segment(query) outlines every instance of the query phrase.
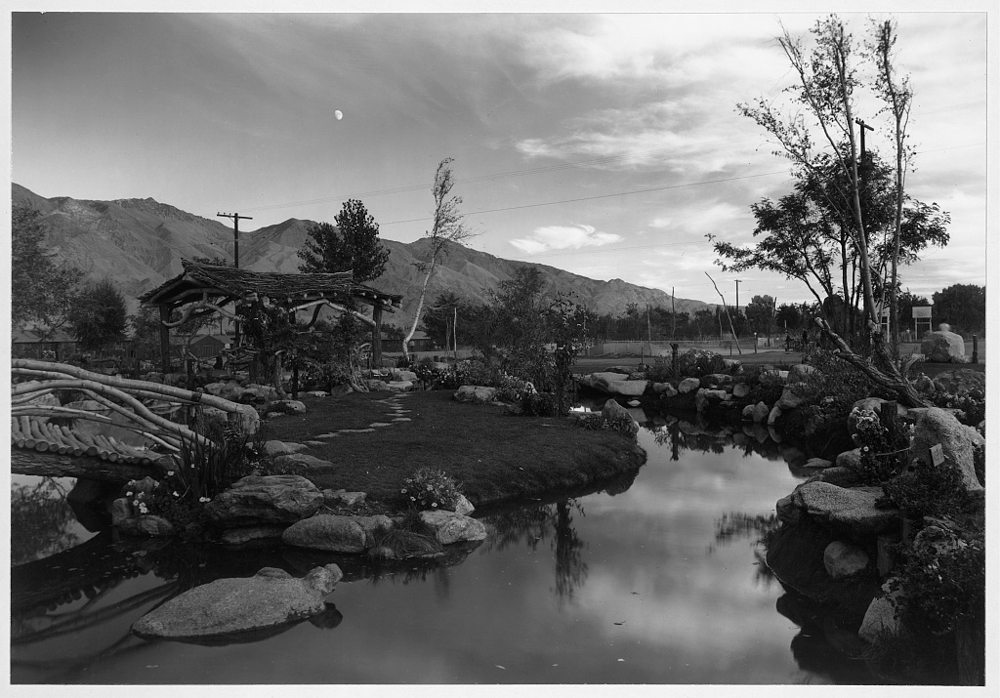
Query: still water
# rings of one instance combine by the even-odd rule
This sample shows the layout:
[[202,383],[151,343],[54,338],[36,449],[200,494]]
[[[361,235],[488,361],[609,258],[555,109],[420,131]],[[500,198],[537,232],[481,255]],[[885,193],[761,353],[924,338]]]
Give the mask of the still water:
[[[795,469],[795,457],[762,435],[713,434],[672,419],[647,422],[638,439],[650,456],[630,486],[573,498],[531,502],[520,508],[484,514],[492,535],[478,547],[457,551],[448,562],[376,569],[354,560],[269,548],[234,553],[149,541],[143,546],[117,541],[109,530],[93,534],[73,519],[52,482],[15,476],[12,589],[11,680],[15,683],[115,684],[408,683],[551,683],[774,684],[869,683],[864,668],[829,649],[819,634],[790,620],[795,604],[763,566],[759,524],[806,474]],[[340,563],[347,575],[328,599],[328,613],[264,638],[220,646],[144,641],[129,635],[130,623],[180,590],[224,576],[248,576],[264,565],[283,567],[296,575],[331,560]]]

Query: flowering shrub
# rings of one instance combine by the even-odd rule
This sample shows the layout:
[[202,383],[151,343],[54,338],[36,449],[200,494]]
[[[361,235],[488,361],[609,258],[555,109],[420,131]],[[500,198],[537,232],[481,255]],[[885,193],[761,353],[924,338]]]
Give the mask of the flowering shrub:
[[166,480],[153,481],[149,485],[150,479],[141,481],[131,480],[125,485],[123,494],[134,516],[153,515],[162,517],[172,523],[184,538],[196,538],[202,535],[207,522],[202,505],[210,499],[203,497],[196,503],[192,498],[186,496],[175,471],[168,471]]
[[405,479],[401,488],[400,493],[409,506],[421,509],[453,509],[461,494],[461,485],[445,472],[437,469],[422,467],[411,476]]
[[862,484],[870,485],[884,483],[899,472],[908,455],[909,434],[904,432],[898,435],[895,439],[891,438],[888,430],[882,423],[878,414],[870,409],[855,407],[851,413],[851,418],[855,425],[855,431],[852,437],[856,446],[861,447],[861,466],[859,474]]
[[690,377],[700,377],[711,374],[725,372],[725,360],[721,355],[707,350],[699,349],[691,349],[678,356],[678,370],[679,376]]
[[979,429],[985,418],[985,396],[983,391],[977,389],[962,394],[940,393],[934,396],[935,405],[942,408],[957,410],[956,417],[960,423]]

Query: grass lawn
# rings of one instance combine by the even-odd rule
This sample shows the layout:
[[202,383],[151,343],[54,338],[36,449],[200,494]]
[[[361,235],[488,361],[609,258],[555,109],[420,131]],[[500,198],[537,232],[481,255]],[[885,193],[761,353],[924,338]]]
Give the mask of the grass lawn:
[[[459,404],[452,399],[453,391],[422,391],[395,395],[388,393],[353,393],[322,398],[304,398],[308,411],[303,415],[281,416],[268,421],[267,438],[301,443],[340,429],[364,429],[377,422],[390,424],[366,433],[341,433],[304,452],[335,464],[334,469],[314,469],[300,472],[322,489],[328,488],[367,492],[369,498],[392,510],[403,508],[400,490],[403,480],[423,465],[443,470],[463,484],[462,491],[476,507],[601,482],[635,470],[645,461],[645,454],[635,441],[611,431],[589,431],[573,425],[568,419],[542,418],[509,415],[499,406]],[[410,411],[402,414],[391,411],[394,406]],[[412,421],[391,421],[400,415]]]

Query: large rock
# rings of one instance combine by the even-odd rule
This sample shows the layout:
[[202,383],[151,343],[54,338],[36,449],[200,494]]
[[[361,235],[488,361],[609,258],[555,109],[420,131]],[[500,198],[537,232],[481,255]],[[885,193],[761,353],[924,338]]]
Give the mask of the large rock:
[[396,393],[409,391],[413,389],[413,381],[407,381],[391,381],[386,384],[386,389],[390,392]]
[[287,399],[283,399],[274,401],[268,404],[266,409],[270,412],[279,412],[285,414],[293,414],[298,415],[307,413],[307,408],[305,404],[299,400]]
[[834,579],[841,579],[852,576],[864,571],[869,566],[869,557],[863,550],[842,541],[834,541],[827,546],[824,552],[824,566],[830,577]]
[[457,401],[461,403],[484,404],[493,403],[496,399],[496,388],[480,386],[464,385],[457,390],[453,397]]
[[444,546],[463,541],[477,541],[486,539],[487,532],[483,523],[473,518],[448,511],[436,510],[422,511],[420,515],[422,521],[432,529],[437,540]]
[[613,399],[607,400],[602,409],[602,417],[608,424],[616,426],[621,430],[626,431],[633,435],[638,434],[638,426],[628,411]]
[[927,362],[942,363],[967,363],[964,339],[959,335],[950,331],[950,326],[942,324],[939,330],[925,334],[921,343],[921,352],[925,355]]
[[653,383],[651,387],[654,394],[669,398],[676,396],[679,392],[671,383],[665,382],[663,383]]
[[786,384],[790,384],[806,382],[809,376],[817,373],[817,369],[815,367],[805,364],[798,364],[793,366],[792,366],[788,373]]
[[286,528],[282,535],[282,540],[285,544],[306,548],[345,553],[361,553],[367,548],[367,537],[365,529],[354,517],[331,515],[318,515],[302,520]]
[[701,385],[700,379],[692,377],[681,380],[678,386],[678,392],[681,394],[687,394],[700,389]]
[[308,445],[294,442],[285,442],[278,440],[267,440],[264,445],[264,453],[272,457],[297,453],[308,449]]
[[389,382],[414,382],[418,380],[418,375],[414,372],[406,370],[397,369],[392,371],[391,375],[392,381]]
[[755,424],[764,424],[767,422],[771,409],[765,402],[761,401],[753,407],[752,419]]
[[776,403],[776,407],[786,411],[797,408],[806,402],[806,398],[799,394],[799,390],[794,383],[785,386],[779,399]]
[[648,380],[627,380],[622,374],[613,372],[596,372],[580,378],[579,382],[582,386],[610,394],[631,397],[637,397],[643,395],[649,384]]
[[141,637],[180,640],[208,640],[215,637],[238,640],[240,634],[281,626],[322,613],[326,608],[324,600],[344,575],[336,564],[314,568],[303,579],[296,579],[282,569],[264,567],[254,577],[222,579],[191,589],[168,601],[142,617],[132,627],[132,631]]
[[948,411],[938,408],[929,408],[919,415],[916,422],[910,448],[910,456],[911,464],[919,461],[928,465],[933,463],[931,448],[940,444],[944,462],[938,467],[949,468],[957,471],[969,492],[982,492],[983,488],[976,476],[973,456],[975,443],[982,438],[972,429],[966,428]]
[[751,389],[751,384],[744,382],[734,384],[732,391],[733,397],[739,399],[743,399],[750,395]]
[[883,498],[882,487],[866,487],[846,488],[822,481],[809,481],[799,486],[789,495],[778,502],[777,513],[780,520],[790,523],[797,523],[803,514],[852,540],[863,541],[880,534],[898,530],[900,515],[898,509],[882,509],[876,507],[876,502]]
[[859,637],[869,643],[873,643],[882,632],[887,633],[892,636],[901,635],[902,627],[897,615],[896,609],[903,599],[901,592],[889,590],[893,580],[887,580],[882,587],[882,594],[872,600],[864,617],[858,633]]
[[275,465],[288,469],[308,470],[325,469],[335,467],[332,462],[304,453],[292,453],[278,456],[274,460]]
[[706,389],[702,388],[696,393],[695,400],[695,405],[698,412],[703,412],[709,409],[717,406],[731,399],[730,395],[726,390],[720,389]]
[[733,383],[733,377],[727,374],[718,373],[714,374],[707,374],[699,379],[700,386],[703,388],[718,388],[730,385]]
[[300,475],[269,475],[265,476],[248,476],[241,479],[206,505],[205,510],[212,521],[224,527],[233,527],[264,524],[290,524],[313,515],[324,503],[323,493],[311,482]]

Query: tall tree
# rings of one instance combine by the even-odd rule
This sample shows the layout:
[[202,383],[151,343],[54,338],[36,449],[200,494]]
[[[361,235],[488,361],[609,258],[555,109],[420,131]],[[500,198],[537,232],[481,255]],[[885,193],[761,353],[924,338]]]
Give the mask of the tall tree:
[[983,330],[986,324],[986,291],[985,287],[970,284],[955,284],[933,294],[933,314],[935,318],[935,325],[939,323],[946,323],[952,325],[952,330],[958,332],[977,332]]
[[390,252],[380,243],[378,225],[361,201],[351,199],[344,203],[341,210],[335,218],[336,226],[326,223],[315,224],[307,230],[309,238],[304,249],[298,253],[303,262],[299,271],[306,273],[352,271],[354,280],[362,283],[382,276]]
[[20,329],[31,323],[53,330],[64,323],[74,289],[82,277],[82,272],[70,265],[57,262],[54,254],[45,246],[45,232],[38,220],[39,214],[35,209],[16,205],[12,210],[11,233],[11,317],[13,326]]
[[414,263],[418,270],[425,273],[412,324],[403,342],[404,357],[410,359],[408,344],[421,321],[426,294],[431,279],[441,258],[447,254],[448,243],[461,243],[472,236],[472,232],[467,229],[459,209],[462,199],[457,196],[449,196],[454,184],[454,180],[451,168],[452,158],[446,158],[439,163],[436,172],[432,192],[435,204],[435,208],[432,226],[428,232],[430,260]]
[[761,334],[770,336],[774,323],[775,313],[776,311],[774,298],[768,295],[754,295],[746,308],[746,316],[754,329]]
[[894,355],[898,358],[899,324],[896,299],[898,290],[898,264],[901,246],[905,174],[912,160],[913,150],[906,145],[908,122],[913,96],[908,77],[897,78],[893,52],[897,38],[895,22],[889,20],[878,22],[873,21],[874,41],[868,42],[868,49],[874,56],[877,69],[875,91],[885,104],[884,111],[889,111],[893,119],[893,137],[896,160],[895,175],[895,187],[896,199],[893,250],[891,257],[891,275],[888,283],[890,316],[890,333]]
[[102,279],[86,286],[72,298],[67,317],[68,323],[81,348],[85,351],[98,351],[115,342],[125,339],[129,321],[125,299],[116,285],[110,279]]

